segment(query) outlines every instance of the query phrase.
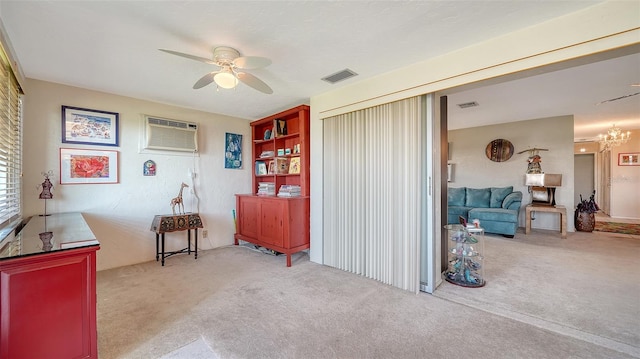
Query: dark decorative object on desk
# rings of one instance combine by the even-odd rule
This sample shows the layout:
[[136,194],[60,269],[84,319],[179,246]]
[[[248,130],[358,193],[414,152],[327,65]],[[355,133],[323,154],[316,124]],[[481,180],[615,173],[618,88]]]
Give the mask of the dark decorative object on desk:
[[[39,199],[43,199],[45,200],[44,209],[44,214],[40,216],[48,216],[46,209],[46,200],[54,198],[53,197],[53,193],[50,191],[53,189],[53,185],[50,180],[51,179],[49,178],[53,176],[53,172],[54,171],[50,170],[46,172],[41,172],[45,179],[43,183],[38,187],[42,187],[42,191],[39,195]],[[46,220],[45,223],[46,225]]]
[[574,219],[576,231],[592,232],[595,227],[595,212],[599,211],[600,209],[594,199],[595,195],[595,189],[592,194],[588,200],[583,199],[581,194],[580,197],[580,202],[577,206]]

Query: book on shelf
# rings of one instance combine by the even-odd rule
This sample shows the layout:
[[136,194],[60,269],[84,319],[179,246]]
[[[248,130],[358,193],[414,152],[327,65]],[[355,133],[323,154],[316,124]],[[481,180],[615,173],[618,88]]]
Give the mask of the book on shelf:
[[276,173],[275,162],[273,160],[268,162],[268,174],[274,174]]
[[281,185],[281,186],[278,192],[278,197],[299,197],[301,194],[301,190],[300,186],[296,185]]
[[274,122],[274,129],[275,135],[276,137],[283,136],[287,135],[287,123],[285,120],[281,119],[275,119]]
[[257,161],[255,164],[255,174],[258,175],[266,175],[268,174],[267,170],[267,166],[265,162],[263,161]]
[[275,152],[273,151],[264,151],[260,154],[260,158],[273,157],[274,157]]
[[300,172],[300,158],[298,157],[292,157],[289,162],[289,166],[288,173],[291,174],[299,174]]
[[257,195],[273,196],[276,194],[275,191],[275,183],[269,182],[259,182],[258,190]]

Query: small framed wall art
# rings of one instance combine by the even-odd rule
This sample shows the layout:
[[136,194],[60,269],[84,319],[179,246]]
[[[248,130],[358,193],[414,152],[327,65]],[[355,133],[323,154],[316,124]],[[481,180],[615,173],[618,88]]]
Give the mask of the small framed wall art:
[[118,151],[89,150],[70,148],[60,148],[60,184],[101,184],[118,183]]
[[619,153],[618,156],[618,166],[640,166],[640,152],[636,152],[632,153]]
[[67,106],[62,106],[62,143],[81,144],[111,146],[119,146],[119,139],[118,135],[119,131],[119,115],[118,113]]
[[238,169],[242,168],[242,134],[225,133],[225,168],[232,169]]

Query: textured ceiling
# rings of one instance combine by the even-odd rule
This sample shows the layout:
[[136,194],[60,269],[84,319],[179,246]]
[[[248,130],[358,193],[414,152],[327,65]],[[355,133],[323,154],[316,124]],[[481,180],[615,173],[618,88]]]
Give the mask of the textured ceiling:
[[[4,1],[0,1],[0,16],[26,77],[249,119],[256,119],[308,101],[312,96],[510,32],[588,7],[601,1],[250,1]],[[218,90],[214,84],[198,90],[192,90],[193,84],[206,73],[216,70],[214,66],[160,52],[159,47],[209,58],[215,46],[230,46],[239,50],[242,55],[267,57],[273,61],[269,67],[249,71],[273,87],[274,93],[268,96],[242,84],[233,90]],[[487,113],[472,120],[460,121],[450,115],[450,124],[453,129],[465,123],[483,124],[500,119],[522,119],[540,117],[534,110],[519,114]],[[502,96],[525,94],[528,102],[521,99],[509,100],[514,110],[521,110],[520,106],[541,107],[532,91],[513,91],[505,83],[500,89]],[[467,92],[468,97],[481,103],[482,110],[504,111],[505,96],[499,104],[487,93],[483,95]],[[321,78],[346,68],[355,71],[359,75],[334,85],[324,82]],[[562,108],[562,112],[548,110],[552,117],[574,109]],[[527,90],[537,87],[528,83]]]

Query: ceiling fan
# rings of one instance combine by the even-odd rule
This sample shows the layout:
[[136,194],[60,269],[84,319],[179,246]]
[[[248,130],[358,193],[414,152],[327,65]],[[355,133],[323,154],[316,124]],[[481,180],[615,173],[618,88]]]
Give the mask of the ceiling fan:
[[220,87],[228,89],[236,87],[239,81],[257,90],[266,94],[272,94],[273,90],[264,82],[252,74],[242,71],[248,69],[255,69],[265,67],[271,64],[270,60],[264,57],[248,56],[240,56],[240,53],[235,48],[221,46],[214,48],[212,59],[205,58],[175,51],[163,49],[158,49],[167,53],[218,66],[221,69],[209,73],[205,75],[196,82],[192,88],[199,89],[214,82]]

